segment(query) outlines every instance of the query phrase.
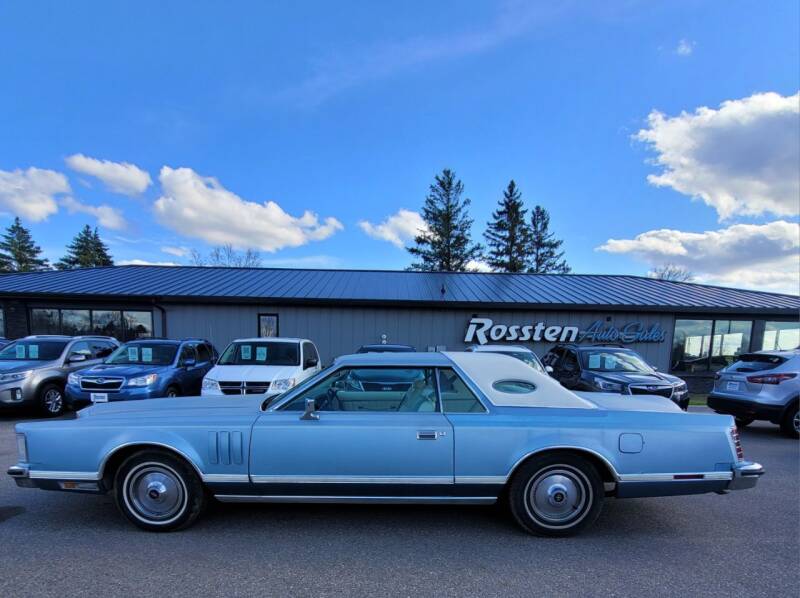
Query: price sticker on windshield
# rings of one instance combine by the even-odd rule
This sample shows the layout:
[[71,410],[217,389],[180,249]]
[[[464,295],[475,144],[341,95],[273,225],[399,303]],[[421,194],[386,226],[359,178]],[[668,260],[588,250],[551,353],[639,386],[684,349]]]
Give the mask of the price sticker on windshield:
[[15,349],[16,349],[16,358],[19,359],[24,359],[25,357],[26,350],[24,345],[17,345]]
[[39,357],[39,346],[37,345],[29,345],[28,350],[30,359],[38,359]]
[[260,347],[256,347],[256,360],[264,362],[267,358],[267,348],[263,346],[258,346]]
[[244,360],[251,360],[252,358],[252,346],[248,345],[242,345],[240,351],[241,349],[241,358]]
[[127,351],[128,355],[128,360],[134,362],[138,361],[139,357],[139,354],[138,347],[132,346],[127,348],[129,349]]
[[589,369],[600,369],[601,361],[601,356],[598,354],[591,354],[589,357]]
[[142,350],[142,361],[145,362],[152,362],[152,352],[153,352],[152,348],[148,347],[143,347]]

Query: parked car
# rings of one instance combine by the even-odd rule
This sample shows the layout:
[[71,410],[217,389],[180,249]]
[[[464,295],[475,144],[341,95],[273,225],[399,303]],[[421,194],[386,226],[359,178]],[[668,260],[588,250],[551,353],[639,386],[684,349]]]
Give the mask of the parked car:
[[213,366],[216,360],[216,351],[209,341],[199,339],[173,340],[144,339],[129,342],[120,347],[101,364],[69,375],[65,395],[67,404],[74,408],[81,408],[91,403],[134,400],[163,397],[192,396],[200,395],[203,377]]
[[234,340],[223,352],[216,365],[205,377],[202,384],[202,396],[224,395],[264,395],[271,396],[287,391],[302,381],[315,374],[321,369],[319,354],[314,343],[306,339],[272,337]]
[[[19,486],[96,493],[112,492],[120,509],[132,523],[146,530],[167,531],[189,526],[200,515],[210,495],[223,502],[426,503],[491,504],[504,496],[521,528],[533,533],[557,536],[573,534],[595,521],[607,496],[619,498],[726,492],[755,486],[764,467],[745,460],[732,416],[682,412],[669,402],[645,402],[652,397],[632,396],[612,409],[603,405],[608,395],[597,393],[593,402],[581,398],[517,359],[488,353],[438,353],[373,353],[349,356],[288,391],[268,399],[250,396],[238,401],[217,397],[98,404],[78,412],[76,420],[17,423],[18,463],[7,470]],[[388,386],[368,384],[387,379],[396,381]]]
[[684,381],[675,376],[659,372],[651,366],[635,351],[623,347],[604,345],[587,346],[571,345],[556,345],[542,359],[543,364],[552,368],[552,376],[567,388],[575,391],[613,393],[628,395],[639,395],[643,394],[662,396],[671,400],[684,410],[688,408],[690,398],[687,385]]
[[733,415],[740,427],[748,425],[755,420],[765,420],[779,425],[784,434],[797,438],[800,434],[800,416],[797,405],[800,401],[800,349],[790,351],[764,351],[740,355],[738,361],[717,373],[715,377],[714,387],[707,400],[708,406],[718,413]]
[[69,374],[100,363],[120,345],[115,338],[103,336],[83,336],[33,335],[14,341],[0,350],[0,405],[4,407],[24,406],[36,406],[45,416],[56,416],[62,414],[65,407],[64,390]]
[[473,345],[466,348],[466,352],[480,352],[502,354],[511,356],[522,361],[541,373],[546,375],[550,372],[535,353],[527,347],[515,345],[496,345],[488,344],[486,345]]
[[356,351],[357,354],[370,353],[401,352],[415,352],[416,350],[414,346],[401,344],[369,344],[363,345]]
[[0,337],[0,349],[1,349],[6,346],[12,342],[11,340],[4,337]]

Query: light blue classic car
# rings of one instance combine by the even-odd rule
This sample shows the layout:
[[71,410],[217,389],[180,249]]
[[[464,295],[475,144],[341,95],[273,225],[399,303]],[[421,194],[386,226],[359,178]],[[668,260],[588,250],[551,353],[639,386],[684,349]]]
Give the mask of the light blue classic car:
[[19,463],[8,470],[19,486],[90,493],[113,492],[120,510],[137,526],[158,532],[188,527],[200,514],[210,494],[225,502],[456,503],[490,504],[505,496],[517,521],[526,531],[546,535],[571,535],[595,521],[606,497],[622,498],[718,492],[753,487],[764,468],[745,460],[731,416],[685,413],[661,397],[618,397],[606,394],[583,399],[520,361],[502,354],[466,353],[390,353],[347,356],[295,388],[264,402],[254,397],[188,398],[101,404],[79,411],[77,419],[17,424]]

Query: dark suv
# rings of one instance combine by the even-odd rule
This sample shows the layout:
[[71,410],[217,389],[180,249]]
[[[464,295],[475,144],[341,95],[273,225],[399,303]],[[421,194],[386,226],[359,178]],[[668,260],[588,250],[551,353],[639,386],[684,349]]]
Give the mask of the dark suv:
[[584,391],[629,394],[659,395],[670,399],[682,409],[686,410],[690,399],[686,383],[678,377],[658,372],[644,361],[642,357],[634,351],[623,347],[602,345],[596,346],[557,345],[542,358],[542,362],[553,369],[551,376],[557,379],[565,387],[575,391]]

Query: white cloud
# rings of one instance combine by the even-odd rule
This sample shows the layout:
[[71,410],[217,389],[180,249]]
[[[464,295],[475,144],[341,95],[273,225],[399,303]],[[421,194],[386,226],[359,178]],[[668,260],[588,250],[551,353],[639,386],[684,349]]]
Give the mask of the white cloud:
[[470,260],[466,265],[467,271],[480,272],[493,272],[492,268],[486,262],[479,260]]
[[214,178],[200,176],[189,168],[172,168],[165,166],[161,170],[159,178],[162,186],[162,195],[154,204],[156,217],[162,225],[188,237],[199,238],[211,244],[230,244],[239,249],[250,248],[271,252],[287,247],[296,247],[328,238],[344,226],[332,216],[320,222],[317,215],[307,210],[299,217],[293,217],[272,201],[260,203],[245,200],[225,188]]
[[66,178],[63,174],[51,170],[41,169],[31,167],[26,170],[0,171],[0,209],[4,209],[21,218],[33,221],[41,221],[58,212],[56,196],[70,192],[70,186]]
[[156,266],[178,266],[179,264],[172,262],[149,261],[141,259],[131,259],[129,260],[119,260],[115,263],[120,266],[131,265]]
[[615,254],[629,254],[653,266],[671,263],[685,268],[695,273],[698,281],[724,285],[794,293],[800,292],[800,224],[781,220],[760,225],[750,224],[736,224],[726,228],[698,233],[667,229],[652,230],[639,234],[633,239],[611,239],[596,249]]
[[144,192],[151,183],[150,175],[145,171],[132,164],[124,162],[120,163],[88,157],[82,154],[75,154],[66,158],[67,165],[74,170],[97,178],[103,182],[110,191],[126,195],[136,195]]
[[378,224],[373,224],[367,221],[361,221],[357,224],[367,235],[373,238],[387,241],[400,248],[404,248],[405,244],[411,241],[422,231],[427,230],[427,225],[419,213],[401,208],[396,214],[390,216],[384,221]]
[[264,259],[260,262],[263,267],[285,268],[331,269],[342,267],[342,260],[338,257],[327,255],[312,255],[293,258],[292,257],[268,259]]
[[738,100],[725,101],[717,110],[701,106],[693,113],[684,112],[672,118],[654,110],[648,117],[648,127],[639,131],[634,137],[650,146],[657,154],[654,162],[662,168],[662,173],[649,175],[647,180],[653,185],[671,187],[681,193],[700,199],[717,211],[721,220],[738,214],[755,215],[770,213],[781,215],[796,215],[800,210],[800,108],[800,93],[786,97],[773,93],[762,93]]
[[164,253],[178,257],[186,257],[191,252],[190,248],[182,246],[163,246],[159,249]]
[[72,214],[77,213],[84,213],[95,217],[100,225],[106,228],[114,230],[125,229],[126,223],[121,211],[108,205],[94,206],[82,203],[71,197],[66,197],[61,200],[61,204]]
[[675,49],[675,53],[681,56],[688,56],[692,54],[696,43],[693,41],[683,38],[679,42]]

